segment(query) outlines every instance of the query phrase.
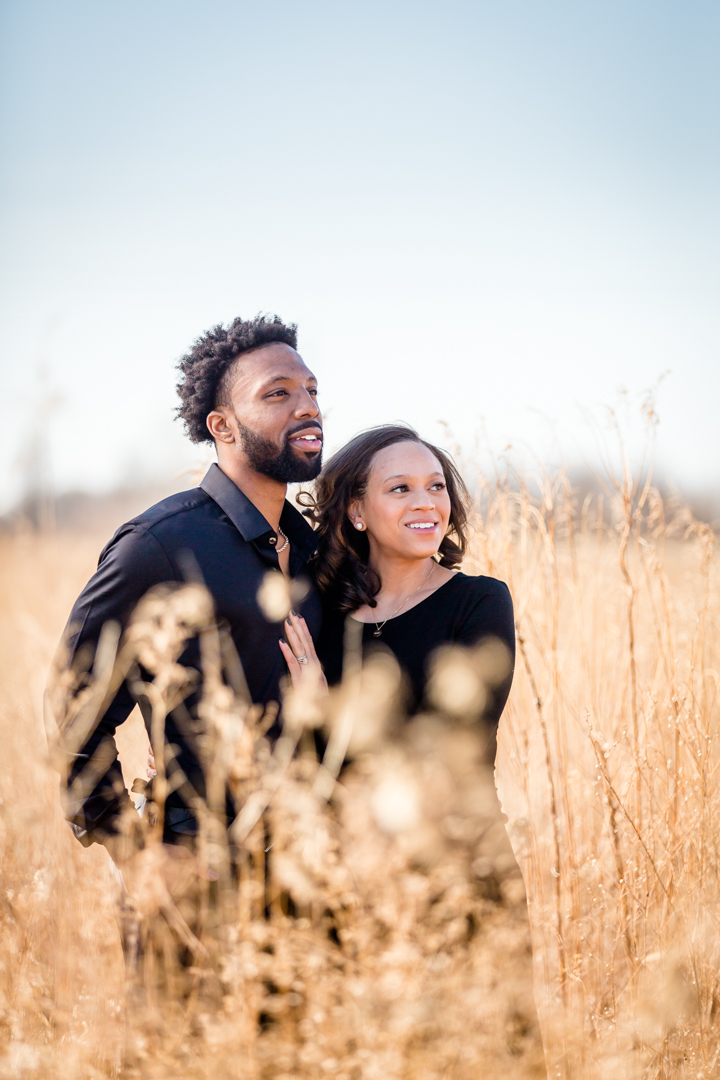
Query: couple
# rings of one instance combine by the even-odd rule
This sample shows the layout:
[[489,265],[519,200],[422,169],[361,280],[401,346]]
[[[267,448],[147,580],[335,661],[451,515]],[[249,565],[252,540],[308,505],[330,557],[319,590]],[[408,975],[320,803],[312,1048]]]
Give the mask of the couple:
[[[102,552],[97,570],[74,605],[68,626],[69,663],[76,670],[90,671],[103,626],[112,621],[124,629],[138,601],[155,585],[200,577],[212,596],[217,622],[231,638],[241,662],[250,698],[260,706],[280,699],[281,680],[288,672],[296,685],[309,678],[338,682],[342,674],[344,622],[349,617],[362,625],[363,648],[384,644],[397,658],[409,691],[408,713],[418,712],[425,700],[430,656],[444,644],[472,645],[489,636],[500,639],[514,656],[513,607],[507,586],[493,578],[466,576],[457,570],[466,548],[468,493],[450,457],[403,426],[382,426],[355,437],[321,469],[322,429],[317,382],[296,349],[296,330],[274,316],[216,327],[200,338],[180,362],[179,413],[193,442],[214,442],[217,458],[198,487],[167,498],[120,528]],[[122,683],[70,765],[68,784],[82,795],[69,803],[72,828],[83,844],[104,843],[118,863],[123,861],[121,820],[129,804],[112,735],[138,702],[149,731],[151,707],[129,678]],[[200,793],[205,788],[198,749],[202,738],[201,687],[196,686],[167,716],[165,730],[178,766]],[[279,568],[287,577],[311,579],[312,587],[284,625],[284,640],[279,640],[279,626],[265,619],[257,595],[267,571]],[[198,823],[170,778],[162,838],[167,845],[191,845]],[[287,483],[317,480],[309,522],[285,500]],[[509,691],[511,675],[498,685],[484,718],[496,725]],[[199,642],[191,638],[180,661],[187,668],[201,670]]]

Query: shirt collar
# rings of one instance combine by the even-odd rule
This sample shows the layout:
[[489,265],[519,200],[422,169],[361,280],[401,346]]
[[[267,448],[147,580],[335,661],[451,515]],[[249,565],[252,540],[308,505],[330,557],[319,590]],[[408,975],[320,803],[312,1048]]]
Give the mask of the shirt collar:
[[[232,480],[221,470],[217,464],[213,463],[200,484],[200,488],[216,502],[232,522],[246,541],[251,542],[267,536],[273,532],[268,522],[257,508]],[[286,499],[281,516],[281,527],[296,549],[307,557],[316,549],[316,540],[314,531],[305,518]]]

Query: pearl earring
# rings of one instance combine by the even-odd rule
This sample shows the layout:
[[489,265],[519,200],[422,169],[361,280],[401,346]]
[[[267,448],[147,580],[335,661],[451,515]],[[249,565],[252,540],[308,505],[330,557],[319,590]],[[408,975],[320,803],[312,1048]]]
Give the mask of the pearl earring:
[[355,523],[356,530],[357,529],[361,531],[364,530],[364,524],[360,521],[359,521]]

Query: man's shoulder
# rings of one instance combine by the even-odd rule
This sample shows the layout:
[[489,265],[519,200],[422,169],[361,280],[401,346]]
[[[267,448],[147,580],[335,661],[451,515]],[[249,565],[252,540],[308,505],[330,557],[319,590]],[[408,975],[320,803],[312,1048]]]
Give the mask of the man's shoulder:
[[174,520],[180,516],[196,512],[213,501],[202,488],[196,487],[169,496],[150,507],[125,524],[122,528],[129,529],[134,528],[148,530],[161,529],[165,526],[174,524]]
[[166,544],[174,537],[183,535],[187,540],[193,528],[198,526],[208,507],[213,505],[213,501],[201,488],[197,487],[171,495],[160,501],[120,526],[101,552],[99,563],[103,563],[112,553],[114,558],[153,558],[161,551],[167,555]]

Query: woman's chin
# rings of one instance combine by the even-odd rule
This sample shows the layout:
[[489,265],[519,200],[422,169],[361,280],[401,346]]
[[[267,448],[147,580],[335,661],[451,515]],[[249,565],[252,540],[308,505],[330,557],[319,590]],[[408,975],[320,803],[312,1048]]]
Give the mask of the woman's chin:
[[409,544],[403,545],[404,549],[403,553],[405,557],[409,559],[420,560],[430,558],[437,554],[438,546],[436,543],[431,543],[419,541],[415,541]]

